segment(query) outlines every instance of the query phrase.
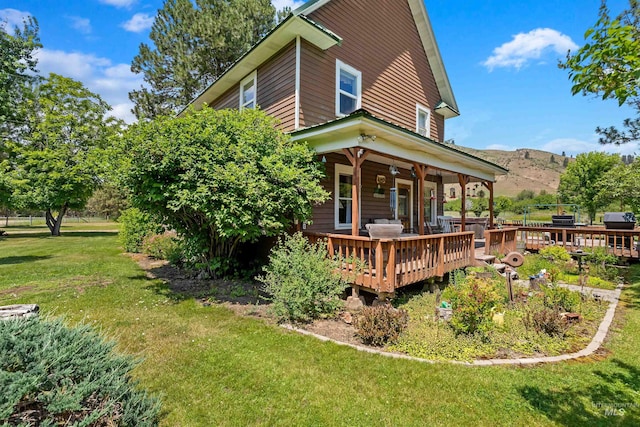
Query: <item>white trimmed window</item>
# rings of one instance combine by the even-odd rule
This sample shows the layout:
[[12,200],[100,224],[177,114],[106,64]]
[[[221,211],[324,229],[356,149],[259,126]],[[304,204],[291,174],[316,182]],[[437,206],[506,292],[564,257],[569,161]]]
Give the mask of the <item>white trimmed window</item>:
[[336,59],[336,116],[344,116],[349,114],[356,110],[361,108],[361,104],[362,76],[361,72],[344,63]]
[[256,108],[257,81],[257,73],[258,72],[254,71],[241,81],[240,86],[240,97],[239,95],[240,102],[239,109],[242,110],[245,108]]
[[426,137],[430,137],[430,110],[418,104],[417,103],[416,110],[416,132],[421,135]]
[[349,229],[352,225],[352,216],[353,200],[352,196],[353,174],[353,167],[336,163],[335,168],[335,195],[334,199],[335,203],[335,211],[334,216],[336,229]]

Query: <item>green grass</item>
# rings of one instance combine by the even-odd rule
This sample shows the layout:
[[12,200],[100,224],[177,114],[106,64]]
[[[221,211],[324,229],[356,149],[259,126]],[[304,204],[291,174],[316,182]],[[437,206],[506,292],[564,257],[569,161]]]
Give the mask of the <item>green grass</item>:
[[[110,231],[119,230],[120,224],[114,221],[103,220],[92,222],[78,221],[74,219],[63,220],[61,228],[61,233],[76,231]],[[27,222],[15,224],[11,224],[8,226],[4,226],[4,223],[0,217],[0,230],[3,230],[12,235],[28,233],[37,233],[50,234],[50,231],[44,222],[35,222],[31,225]]]
[[[434,425],[527,426],[550,425],[639,425],[640,418],[640,268],[633,266],[633,285],[623,292],[625,314],[619,316],[611,339],[605,345],[607,355],[586,360],[533,367],[469,367],[444,363],[427,364],[372,355],[290,332],[259,320],[239,317],[223,306],[203,306],[192,299],[177,298],[161,281],[148,279],[130,258],[120,254],[115,234],[80,234],[69,232],[59,238],[36,236],[10,237],[0,241],[0,304],[38,303],[46,315],[65,316],[70,323],[83,322],[92,324],[117,341],[119,350],[146,358],[134,373],[143,386],[163,396],[166,426],[257,425],[348,425],[352,426],[389,425],[415,426]],[[624,408],[625,416],[606,416],[606,408]]]

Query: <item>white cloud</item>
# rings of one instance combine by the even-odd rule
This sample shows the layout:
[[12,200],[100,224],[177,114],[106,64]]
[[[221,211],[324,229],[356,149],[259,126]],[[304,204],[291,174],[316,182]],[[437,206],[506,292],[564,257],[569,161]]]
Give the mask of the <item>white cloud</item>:
[[42,75],[47,75],[52,72],[78,80],[84,83],[87,88],[98,94],[113,107],[111,115],[124,120],[128,123],[135,121],[135,116],[129,111],[133,108],[133,104],[128,98],[128,94],[131,90],[139,88],[143,83],[142,76],[131,72],[129,64],[113,64],[109,59],[89,54],[56,50],[40,49],[35,53],[38,60],[38,67]]
[[272,0],[272,3],[276,10],[280,10],[284,8],[285,7],[289,7],[293,10],[298,7],[302,5],[305,1],[287,0]]
[[592,140],[587,141],[575,138],[559,138],[549,141],[540,147],[541,150],[557,153],[564,151],[567,155],[575,155],[593,151],[623,154],[631,154],[640,153],[640,145],[637,143],[631,143],[619,145],[610,144],[606,145],[599,144],[597,141],[597,136],[594,135]]
[[539,28],[526,33],[520,33],[514,36],[512,41],[506,43],[494,49],[492,54],[482,65],[486,66],[490,71],[497,67],[511,67],[519,69],[526,65],[532,60],[536,60],[541,58],[543,54],[549,51],[553,51],[559,54],[564,54],[569,50],[576,50],[578,47],[570,37],[550,28]]
[[113,6],[120,8],[128,8],[130,7],[138,1],[136,0],[100,0],[101,3]]
[[92,31],[92,27],[89,18],[83,18],[76,16],[69,16],[67,17],[71,22],[71,27],[83,34],[90,34]]
[[29,12],[16,10],[17,9],[6,8],[8,9],[0,9],[0,27],[6,28],[9,33],[13,34],[13,30],[16,26],[21,27],[28,18],[32,16]]
[[154,20],[154,17],[144,13],[136,13],[130,20],[125,22],[121,25],[126,31],[139,33],[147,29],[151,28]]

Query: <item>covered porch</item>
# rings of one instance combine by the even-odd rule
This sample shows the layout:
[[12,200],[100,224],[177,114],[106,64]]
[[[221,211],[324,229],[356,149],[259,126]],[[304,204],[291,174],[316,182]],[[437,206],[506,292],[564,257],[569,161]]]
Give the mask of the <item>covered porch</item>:
[[[477,182],[486,187],[489,197],[488,229],[493,229],[493,185],[496,175],[507,173],[505,169],[456,149],[450,145],[436,142],[414,132],[379,119],[361,109],[346,117],[318,126],[295,132],[291,136],[297,140],[304,140],[316,150],[326,169],[325,189],[332,194],[331,200],[314,208],[312,222],[301,226],[311,238],[327,238],[330,254],[345,258],[344,274],[356,272],[353,285],[382,294],[392,294],[397,288],[432,278],[442,278],[446,272],[474,264],[475,258],[475,233],[467,230],[467,219],[463,209],[456,232],[441,227],[444,199],[444,184],[457,183],[463,189],[471,182]],[[380,222],[402,225],[402,233],[382,239],[372,238],[366,225]],[[463,207],[466,203],[465,191],[461,191]],[[357,264],[366,266],[363,272],[358,272]]]

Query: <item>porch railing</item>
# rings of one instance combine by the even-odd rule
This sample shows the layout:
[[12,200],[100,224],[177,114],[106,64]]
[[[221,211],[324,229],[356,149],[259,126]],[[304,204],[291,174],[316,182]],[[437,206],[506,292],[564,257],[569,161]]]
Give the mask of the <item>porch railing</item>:
[[640,258],[639,246],[640,242],[640,229],[630,230],[615,230],[596,227],[562,228],[550,227],[518,227],[519,239],[524,242],[526,249],[531,250],[538,250],[548,246],[562,246],[569,251],[588,250],[599,247],[607,249],[608,253],[619,257]]
[[517,235],[518,227],[511,227],[513,228],[508,228],[485,230],[484,234],[485,240],[485,254],[490,255],[497,254],[504,255],[517,250]]
[[392,293],[398,288],[433,277],[442,277],[445,273],[474,264],[474,232],[469,232],[403,237],[392,239],[372,239],[365,237],[335,234],[311,233],[306,234],[311,240],[326,239],[329,254],[341,260],[342,273],[351,283],[381,293]]

